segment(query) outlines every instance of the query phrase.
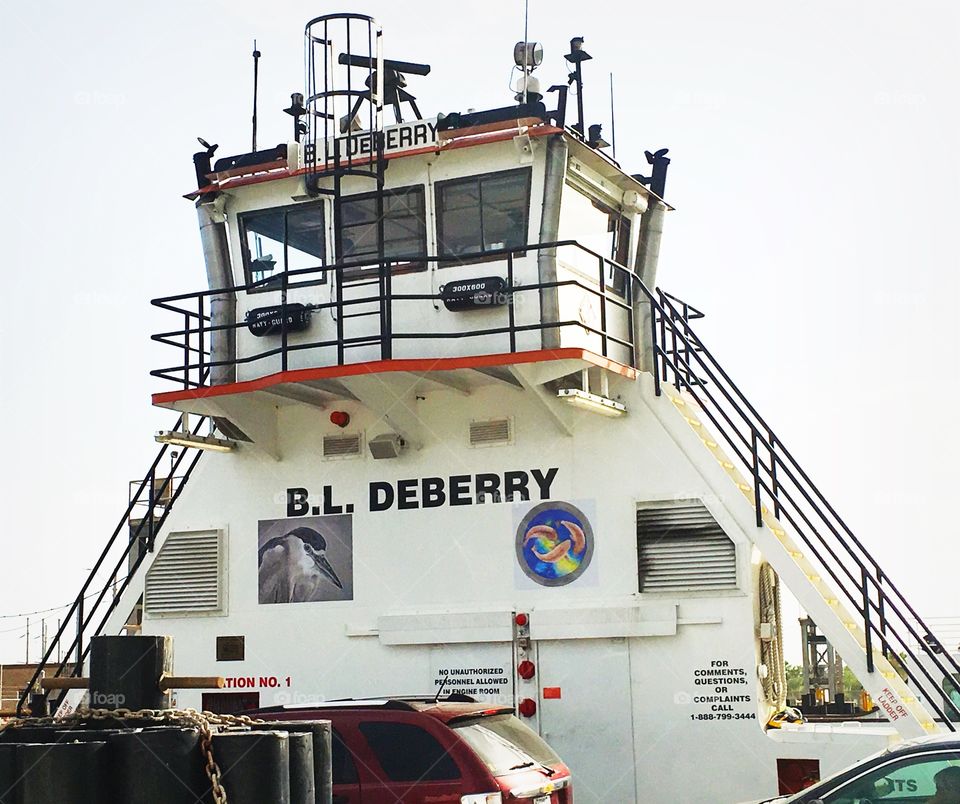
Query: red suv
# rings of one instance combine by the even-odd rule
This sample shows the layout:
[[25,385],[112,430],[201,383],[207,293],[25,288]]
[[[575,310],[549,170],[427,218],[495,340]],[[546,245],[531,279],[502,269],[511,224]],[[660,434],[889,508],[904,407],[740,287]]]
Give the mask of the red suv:
[[573,802],[571,771],[536,733],[518,720],[509,707],[491,707],[483,703],[402,699],[338,701],[304,706],[272,707],[245,713],[280,720],[330,719],[333,729],[333,804],[569,804]]

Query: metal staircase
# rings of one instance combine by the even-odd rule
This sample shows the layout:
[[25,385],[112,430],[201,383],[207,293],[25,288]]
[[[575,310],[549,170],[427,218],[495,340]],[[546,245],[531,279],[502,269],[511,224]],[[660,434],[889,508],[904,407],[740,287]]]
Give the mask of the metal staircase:
[[652,293],[643,288],[651,306],[652,365],[656,397],[667,398],[755,510],[755,544],[850,667],[884,714],[905,738],[934,733],[944,728],[955,732],[960,707],[943,693],[942,680],[960,676],[960,667],[783,444],[691,328],[690,308],[659,290]]
[[[126,627],[133,630],[138,626],[130,621],[135,612],[136,598],[129,607],[122,605],[126,592],[136,590],[135,583],[147,556],[154,550],[156,539],[170,511],[193,472],[202,454],[201,450],[164,444],[139,483],[132,484],[127,508],[108,540],[41,659],[33,676],[21,695],[17,708],[21,714],[28,702],[34,716],[49,705],[39,687],[43,677],[82,676],[92,637],[105,633],[116,633]],[[206,418],[195,418],[192,434],[199,437],[207,423]],[[69,690],[64,690],[53,703],[55,708],[62,702]],[[179,432],[185,423],[182,416],[173,429]]]

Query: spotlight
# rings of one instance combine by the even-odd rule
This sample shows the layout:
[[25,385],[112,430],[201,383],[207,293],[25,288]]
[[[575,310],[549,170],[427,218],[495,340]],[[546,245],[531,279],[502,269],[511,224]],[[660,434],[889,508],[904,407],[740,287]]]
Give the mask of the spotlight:
[[525,67],[531,71],[540,65],[543,60],[543,51],[541,43],[531,42],[519,42],[515,44],[514,53],[514,58],[516,66],[522,69]]

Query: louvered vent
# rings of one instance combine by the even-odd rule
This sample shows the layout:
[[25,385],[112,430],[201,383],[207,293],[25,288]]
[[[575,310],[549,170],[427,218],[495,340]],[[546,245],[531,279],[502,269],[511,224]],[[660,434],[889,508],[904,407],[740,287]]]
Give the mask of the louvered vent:
[[637,514],[640,592],[682,591],[703,591],[732,589],[737,587],[736,556],[735,546],[703,504],[696,500],[639,508]]
[[338,435],[327,435],[323,437],[323,456],[327,458],[347,457],[359,455],[361,452],[361,439],[360,434],[342,434]]
[[147,614],[200,613],[220,613],[223,607],[221,582],[222,556],[220,533],[216,531],[171,533],[167,537],[147,573],[145,583],[144,607]]
[[469,442],[471,446],[481,446],[511,443],[512,437],[511,419],[507,418],[480,421],[470,421]]

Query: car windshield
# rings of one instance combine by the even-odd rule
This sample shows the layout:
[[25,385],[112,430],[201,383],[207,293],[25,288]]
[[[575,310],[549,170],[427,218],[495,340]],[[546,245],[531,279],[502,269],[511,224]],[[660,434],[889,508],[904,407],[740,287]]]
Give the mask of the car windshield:
[[542,738],[512,715],[504,714],[461,721],[451,724],[455,732],[473,748],[494,775],[498,775],[539,764],[551,766],[562,761]]

